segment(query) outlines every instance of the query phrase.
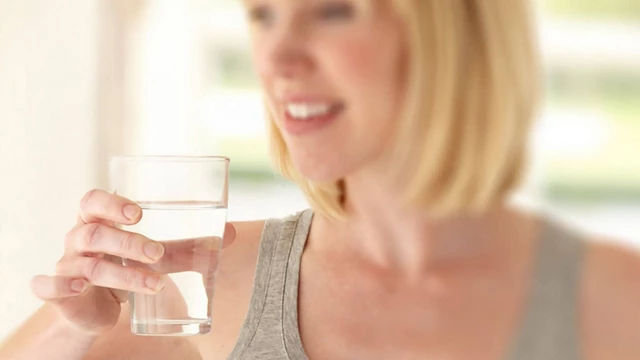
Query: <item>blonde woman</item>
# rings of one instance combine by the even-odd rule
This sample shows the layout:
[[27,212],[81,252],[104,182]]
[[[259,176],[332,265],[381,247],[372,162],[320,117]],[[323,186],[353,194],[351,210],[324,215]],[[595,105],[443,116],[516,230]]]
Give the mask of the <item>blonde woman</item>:
[[[139,259],[152,240],[113,228],[114,223],[132,224],[140,219],[140,209],[127,200],[100,190],[91,191],[82,199],[78,224],[67,236],[66,249],[55,275],[34,277],[33,291],[47,302],[0,350],[2,359],[542,359],[640,359],[640,254],[574,233],[551,219],[508,206],[506,201],[525,171],[526,141],[538,98],[538,68],[529,7],[527,0],[306,0],[246,0],[255,64],[264,90],[274,160],[280,170],[303,189],[313,207],[284,219],[228,224],[225,248],[214,303],[216,317],[211,334],[192,338],[149,338],[130,335],[124,291],[145,291],[145,276],[97,257],[97,253]],[[116,251],[122,238],[133,239],[126,253]]]

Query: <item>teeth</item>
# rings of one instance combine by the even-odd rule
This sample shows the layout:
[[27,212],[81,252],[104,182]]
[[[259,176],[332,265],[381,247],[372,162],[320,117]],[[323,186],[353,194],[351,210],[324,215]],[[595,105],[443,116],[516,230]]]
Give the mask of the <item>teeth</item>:
[[331,106],[327,104],[292,103],[286,105],[286,110],[293,118],[300,119],[308,119],[313,117],[322,116],[328,114],[331,109]]

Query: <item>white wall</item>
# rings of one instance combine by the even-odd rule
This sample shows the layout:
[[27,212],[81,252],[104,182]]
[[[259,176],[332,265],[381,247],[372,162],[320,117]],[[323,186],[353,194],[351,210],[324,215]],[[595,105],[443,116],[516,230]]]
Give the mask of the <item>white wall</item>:
[[[107,157],[117,154],[180,154],[215,153],[215,139],[202,135],[194,142],[194,131],[199,129],[192,120],[197,116],[197,105],[192,101],[202,91],[201,66],[198,44],[202,40],[189,22],[195,9],[171,0],[0,0],[0,342],[42,304],[29,290],[30,279],[37,274],[52,274],[56,263],[63,251],[64,234],[74,225],[81,196],[92,187],[107,188]],[[289,184],[279,184],[267,187],[259,183],[233,184],[230,188],[229,220],[242,220],[287,215],[308,206],[299,189]],[[209,120],[215,122],[235,120],[223,117]]]
[[67,1],[55,0],[0,0],[0,325],[0,339],[5,336],[41,303],[29,290],[29,278],[38,273],[51,273],[55,262],[62,252],[64,234],[74,224],[78,202],[85,191],[98,183],[96,157],[103,141],[99,139],[96,100],[96,60],[97,0]]

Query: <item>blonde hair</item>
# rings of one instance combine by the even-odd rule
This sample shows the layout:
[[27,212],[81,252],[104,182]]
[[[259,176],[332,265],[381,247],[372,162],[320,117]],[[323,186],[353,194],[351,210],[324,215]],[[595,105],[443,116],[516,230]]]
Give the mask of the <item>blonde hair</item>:
[[[500,201],[518,184],[524,172],[528,134],[539,96],[539,65],[529,0],[392,0],[393,7],[405,24],[408,47],[408,71],[405,104],[392,143],[394,147],[385,153],[393,160],[393,169],[389,169],[404,191],[402,200],[408,205],[428,210],[435,218],[465,212],[479,212]],[[268,126],[272,159],[282,175],[298,184],[314,209],[331,218],[342,220],[348,219],[343,204],[345,190],[343,180],[330,183],[319,183],[308,180],[294,167],[283,138],[273,120],[269,117]]]

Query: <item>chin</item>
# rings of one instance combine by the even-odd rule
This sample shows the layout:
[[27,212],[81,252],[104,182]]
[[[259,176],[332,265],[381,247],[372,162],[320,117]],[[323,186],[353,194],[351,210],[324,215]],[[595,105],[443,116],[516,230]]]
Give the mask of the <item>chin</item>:
[[329,183],[337,181],[345,177],[348,172],[340,162],[333,164],[329,161],[316,161],[312,162],[306,161],[294,161],[294,164],[299,173],[306,179],[318,183]]

